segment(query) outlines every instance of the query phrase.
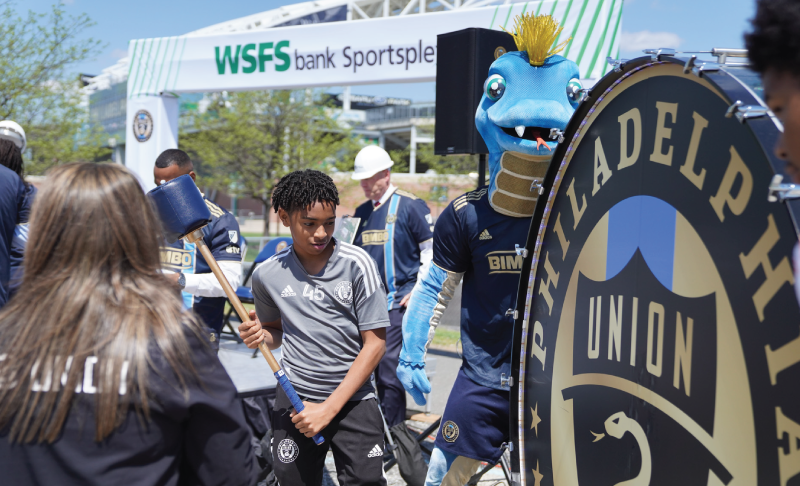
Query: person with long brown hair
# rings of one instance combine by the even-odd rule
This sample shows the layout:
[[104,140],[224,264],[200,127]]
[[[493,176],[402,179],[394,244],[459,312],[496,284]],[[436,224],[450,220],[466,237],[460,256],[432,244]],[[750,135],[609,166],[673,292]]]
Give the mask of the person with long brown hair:
[[234,406],[235,388],[205,339],[196,317],[183,311],[179,289],[161,274],[159,257],[160,225],[135,177],[120,165],[87,163],[60,166],[50,171],[33,207],[22,283],[18,292],[0,312],[0,482],[8,484],[212,484],[243,485],[256,483],[257,466],[240,406]]

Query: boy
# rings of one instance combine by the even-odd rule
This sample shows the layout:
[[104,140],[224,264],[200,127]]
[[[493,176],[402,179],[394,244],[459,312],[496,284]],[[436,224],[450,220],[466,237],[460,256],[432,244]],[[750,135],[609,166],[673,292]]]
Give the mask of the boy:
[[[784,127],[774,149],[776,156],[786,162],[785,171],[796,185],[800,182],[800,4],[795,0],[760,0],[757,5],[756,15],[752,21],[753,30],[744,36],[751,68],[762,75],[765,102]],[[794,248],[795,291],[800,302],[800,245]]]
[[[333,179],[318,171],[306,170],[291,173],[282,178],[273,190],[272,203],[283,225],[290,228],[294,243],[264,262],[252,275],[257,320],[243,323],[239,328],[241,337],[251,349],[263,341],[272,349],[282,346],[283,369],[307,408],[297,415],[282,389],[278,386],[274,412],[272,451],[276,477],[282,486],[321,485],[325,457],[329,446],[333,449],[339,483],[344,486],[354,484],[385,485],[382,457],[384,444],[383,424],[370,380],[371,375],[385,352],[385,328],[389,326],[386,295],[375,264],[366,252],[357,247],[332,239],[338,195]],[[322,446],[315,445],[311,437],[320,431],[326,441]]]

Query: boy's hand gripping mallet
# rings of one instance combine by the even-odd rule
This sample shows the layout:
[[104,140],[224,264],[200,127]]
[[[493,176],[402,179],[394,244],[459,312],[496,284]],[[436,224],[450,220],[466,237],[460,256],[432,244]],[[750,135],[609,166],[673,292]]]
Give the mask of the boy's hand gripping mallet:
[[[243,322],[249,320],[249,315],[224,275],[203,238],[202,228],[210,222],[211,214],[193,179],[188,175],[183,175],[157,187],[147,194],[160,216],[167,241],[171,243],[181,238],[196,245],[224,290],[230,302]],[[270,366],[278,382],[285,392],[297,413],[304,411],[304,405],[278,363],[265,343],[261,342],[258,347]],[[317,445],[322,444],[325,440],[319,433],[312,437]]]

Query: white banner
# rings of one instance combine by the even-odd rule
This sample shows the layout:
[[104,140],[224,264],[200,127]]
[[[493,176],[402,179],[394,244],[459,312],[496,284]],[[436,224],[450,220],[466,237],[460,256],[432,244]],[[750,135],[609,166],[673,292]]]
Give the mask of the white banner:
[[445,12],[276,28],[248,32],[203,36],[185,36],[137,40],[130,42],[131,71],[128,80],[128,91],[130,98],[167,92],[203,92],[229,90],[275,89],[422,81],[436,80],[436,35],[472,27],[513,30],[513,18],[524,12],[554,15],[564,28],[559,41],[572,37],[572,41],[562,54],[579,64],[583,78],[598,78],[607,71],[606,57],[617,55],[623,0],[547,0],[481,8],[464,8]]
[[153,175],[153,170],[156,158],[165,150],[178,147],[178,98],[173,96],[141,96],[134,99],[129,99],[127,103],[127,112],[128,124],[126,128],[125,165],[139,176],[141,184],[146,191],[155,187]]

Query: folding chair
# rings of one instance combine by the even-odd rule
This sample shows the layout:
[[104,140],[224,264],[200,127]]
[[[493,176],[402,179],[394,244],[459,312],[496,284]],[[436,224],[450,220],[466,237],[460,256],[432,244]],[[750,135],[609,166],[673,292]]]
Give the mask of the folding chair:
[[[254,304],[254,299],[251,288],[248,284],[256,267],[263,262],[292,243],[292,239],[288,237],[272,238],[259,252],[252,265],[247,272],[242,281],[242,285],[236,289],[236,294],[243,304]],[[231,332],[225,332],[225,334],[230,334],[235,341],[242,342],[230,321],[233,311],[233,307],[228,300],[228,310],[223,320],[224,325],[223,329],[226,328]]]

